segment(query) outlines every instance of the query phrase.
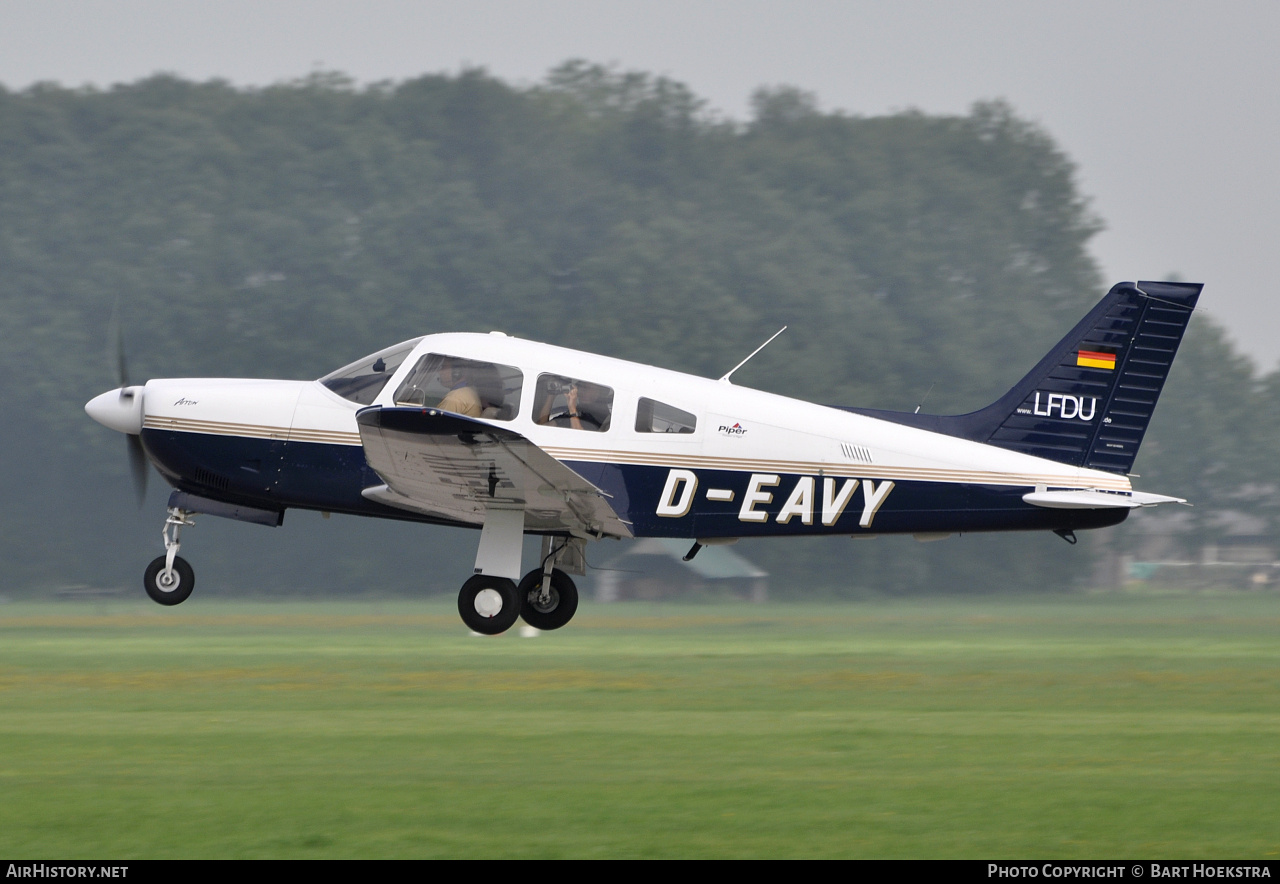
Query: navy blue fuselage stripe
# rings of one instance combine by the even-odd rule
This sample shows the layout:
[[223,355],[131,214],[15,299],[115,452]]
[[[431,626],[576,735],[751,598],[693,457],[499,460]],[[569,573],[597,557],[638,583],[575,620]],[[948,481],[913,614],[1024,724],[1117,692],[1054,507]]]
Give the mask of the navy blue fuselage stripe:
[[[673,518],[656,515],[670,470],[665,466],[569,462],[565,465],[610,494],[609,503],[637,536],[679,537],[785,536],[870,533],[914,533],[1078,529],[1110,526],[1125,520],[1128,509],[1088,510],[1047,509],[1022,502],[1028,486],[996,486],[895,480],[867,529],[861,527],[867,485],[861,481],[834,525],[823,525],[821,511],[822,477],[814,475],[811,524],[804,524],[800,515],[781,525],[776,517],[803,474],[780,474],[778,483],[767,488],[773,499],[753,508],[768,517],[762,521],[744,521],[739,515],[753,473],[727,470],[695,470],[698,481],[687,515]],[[278,510],[290,507],[445,524],[452,522],[386,506],[362,497],[362,489],[383,483],[365,461],[362,447],[144,429],[141,439],[157,468],[179,490],[229,503]],[[733,501],[708,501],[705,492],[711,488],[733,490]]]

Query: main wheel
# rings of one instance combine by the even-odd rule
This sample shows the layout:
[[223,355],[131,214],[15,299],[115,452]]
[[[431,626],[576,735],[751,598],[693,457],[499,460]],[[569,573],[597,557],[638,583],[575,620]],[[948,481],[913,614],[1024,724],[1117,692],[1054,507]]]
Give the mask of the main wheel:
[[515,584],[511,579],[477,574],[466,581],[460,591],[458,599],[458,609],[463,622],[473,631],[487,635],[496,635],[505,631],[514,624],[520,613],[520,598],[517,593]]
[[517,590],[521,603],[521,616],[530,626],[546,631],[557,629],[567,624],[575,614],[578,604],[578,592],[572,579],[559,569],[552,571],[548,592],[544,596],[542,589],[544,576],[542,570],[531,571],[521,581]]
[[149,597],[157,603],[168,606],[176,605],[186,600],[191,594],[194,587],[194,573],[192,568],[182,557],[175,557],[172,571],[166,572],[166,556],[162,555],[151,562],[145,571],[144,580],[144,587]]

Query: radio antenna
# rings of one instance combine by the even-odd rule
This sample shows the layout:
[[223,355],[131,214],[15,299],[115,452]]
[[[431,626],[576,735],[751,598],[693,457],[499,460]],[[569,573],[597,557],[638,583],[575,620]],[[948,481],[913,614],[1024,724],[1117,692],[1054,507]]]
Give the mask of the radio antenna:
[[913,413],[918,414],[927,398],[938,382],[934,381],[921,399],[919,404],[916,407]]
[[788,328],[785,325],[784,326],[732,369],[719,379],[720,382],[731,383],[730,376],[766,347],[770,343],[783,332]]

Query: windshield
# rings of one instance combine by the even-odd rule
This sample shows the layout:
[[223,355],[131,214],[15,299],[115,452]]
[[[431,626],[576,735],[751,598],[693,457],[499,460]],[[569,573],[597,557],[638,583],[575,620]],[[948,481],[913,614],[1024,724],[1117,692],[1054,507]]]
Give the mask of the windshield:
[[382,350],[341,368],[321,378],[319,382],[338,395],[362,405],[370,405],[402,363],[423,338],[419,337]]

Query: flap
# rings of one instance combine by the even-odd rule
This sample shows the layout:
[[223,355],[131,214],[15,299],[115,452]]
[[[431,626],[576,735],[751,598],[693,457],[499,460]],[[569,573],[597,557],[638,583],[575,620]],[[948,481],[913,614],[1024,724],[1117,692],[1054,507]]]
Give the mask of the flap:
[[388,505],[471,524],[482,524],[489,508],[525,510],[525,530],[569,532],[579,536],[632,536],[629,525],[620,519],[608,502],[608,495],[521,435],[499,425],[435,409],[392,407],[373,407],[358,411],[356,418],[367,462],[386,484],[365,490],[365,496]]
[[1162,503],[1186,503],[1185,499],[1145,492],[1112,492],[1093,489],[1049,490],[1039,488],[1034,492],[1026,494],[1022,498],[1025,502],[1042,507],[1060,509],[1084,509],[1135,508],[1156,505]]

